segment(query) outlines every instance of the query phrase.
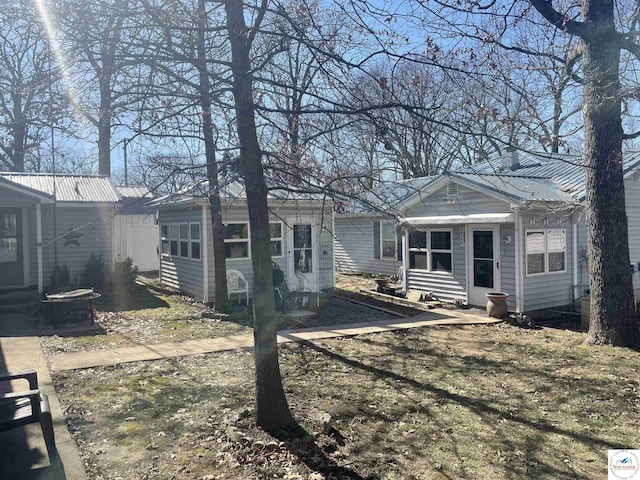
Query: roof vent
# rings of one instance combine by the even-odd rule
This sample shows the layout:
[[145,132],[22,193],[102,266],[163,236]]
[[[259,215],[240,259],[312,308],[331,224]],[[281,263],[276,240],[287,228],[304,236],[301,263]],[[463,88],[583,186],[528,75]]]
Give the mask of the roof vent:
[[504,170],[509,169],[513,171],[520,168],[519,156],[517,148],[511,146],[506,148],[507,156],[503,157],[502,166]]
[[451,182],[447,185],[447,196],[457,196],[459,192],[459,186],[457,183]]

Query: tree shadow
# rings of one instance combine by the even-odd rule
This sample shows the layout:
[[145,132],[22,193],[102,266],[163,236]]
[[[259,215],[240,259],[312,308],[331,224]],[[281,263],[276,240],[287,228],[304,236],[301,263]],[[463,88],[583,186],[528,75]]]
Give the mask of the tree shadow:
[[96,301],[95,305],[99,310],[111,312],[130,311],[160,308],[168,308],[169,304],[145,286],[136,284],[128,286],[116,286],[109,290],[104,291],[101,298]]

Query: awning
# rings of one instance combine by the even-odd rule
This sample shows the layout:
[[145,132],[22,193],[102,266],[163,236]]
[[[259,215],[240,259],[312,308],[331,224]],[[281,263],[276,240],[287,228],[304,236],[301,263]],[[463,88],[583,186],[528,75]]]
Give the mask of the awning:
[[514,213],[482,213],[480,214],[456,215],[428,216],[422,217],[409,217],[404,219],[405,223],[412,226],[445,225],[446,224],[484,224],[507,223],[512,223],[516,220]]

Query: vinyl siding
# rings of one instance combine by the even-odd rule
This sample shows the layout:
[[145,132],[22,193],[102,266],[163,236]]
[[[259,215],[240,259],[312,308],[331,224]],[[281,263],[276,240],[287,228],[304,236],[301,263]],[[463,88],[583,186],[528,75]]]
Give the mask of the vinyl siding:
[[[53,206],[46,205],[42,207],[43,260],[43,280],[45,285],[50,284],[54,267],[57,245],[57,262],[60,267],[67,266],[72,283],[76,285],[81,285],[86,263],[91,255],[101,256],[108,271],[113,268],[113,251],[112,247],[113,231],[113,221],[112,216],[116,208],[110,205],[96,206],[69,207],[58,205],[56,209],[56,231],[59,238],[54,242]],[[78,241],[79,245],[71,244],[65,246],[65,239],[61,236],[73,229],[83,236]],[[31,261],[38,262],[35,253]],[[37,284],[37,272],[34,280]]]
[[[636,265],[636,271],[638,270],[637,267],[640,262],[640,181],[630,178],[625,180],[625,189],[626,209],[628,221],[629,251],[631,263]],[[633,283],[634,289],[640,289],[640,273],[633,274]]]
[[[166,255],[161,256],[161,281],[165,284],[177,289],[194,297],[202,301],[204,297],[203,282],[203,264],[202,260],[194,260]],[[159,227],[164,224],[196,222],[201,223],[201,208],[197,207],[176,211],[162,211],[159,215]]]
[[510,205],[505,202],[489,196],[483,193],[459,185],[458,195],[453,197],[447,196],[447,187],[442,188],[431,195],[415,203],[405,210],[404,215],[407,217],[412,217],[444,215],[463,215],[485,213],[510,213]]
[[437,229],[452,229],[452,252],[453,270],[452,275],[439,272],[430,272],[419,270],[413,270],[409,269],[407,273],[408,280],[407,289],[427,293],[433,293],[437,299],[445,301],[452,301],[455,299],[466,301],[467,297],[466,290],[466,279],[467,275],[465,245],[464,236],[461,236],[460,230],[466,228],[462,225],[438,225]]
[[[572,304],[572,283],[573,247],[571,216],[557,214],[544,217],[540,216],[523,215],[523,239],[525,239],[527,230],[566,229],[566,243],[565,272],[544,274],[530,276],[526,276],[526,239],[523,253],[524,297],[524,311],[526,312],[564,306]],[[535,225],[530,224],[531,219],[535,221]],[[548,221],[546,226],[544,222],[545,217]]]
[[[514,224],[502,224],[500,227],[500,270],[501,291],[510,294],[507,303],[510,311],[515,311],[516,307],[516,288],[515,259],[515,228]],[[511,238],[510,244],[505,242],[506,235]]]
[[383,220],[368,218],[347,218],[336,216],[335,221],[335,245],[336,269],[341,272],[348,273],[379,273],[387,275],[396,275],[403,262],[399,260],[378,259],[374,258],[374,223]]

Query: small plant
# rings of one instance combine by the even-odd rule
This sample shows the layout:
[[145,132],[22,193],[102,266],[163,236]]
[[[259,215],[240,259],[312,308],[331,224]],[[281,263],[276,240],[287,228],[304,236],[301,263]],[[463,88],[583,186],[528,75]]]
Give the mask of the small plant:
[[136,277],[138,273],[138,268],[133,265],[133,260],[128,257],[124,261],[120,262],[116,262],[114,272],[111,281],[112,286],[133,286],[135,282]]
[[96,256],[93,252],[86,262],[82,278],[83,287],[103,288],[106,282],[106,269],[102,254]]
[[56,265],[50,277],[50,283],[52,287],[57,288],[64,287],[68,287],[71,283],[70,278],[70,274],[66,264],[62,266]]

